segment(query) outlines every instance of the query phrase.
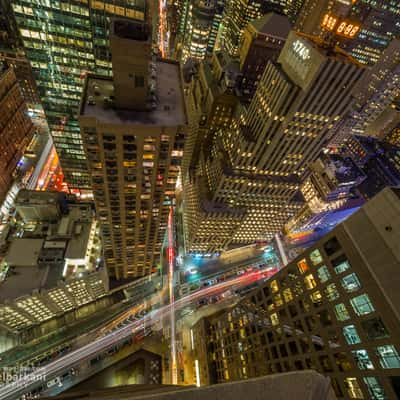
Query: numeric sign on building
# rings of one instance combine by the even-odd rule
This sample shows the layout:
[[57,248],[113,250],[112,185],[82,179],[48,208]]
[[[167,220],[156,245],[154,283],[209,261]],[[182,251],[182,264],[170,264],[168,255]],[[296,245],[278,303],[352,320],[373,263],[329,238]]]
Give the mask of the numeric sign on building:
[[340,36],[350,39],[355,38],[359,32],[361,27],[358,23],[342,18],[336,15],[330,13],[326,13],[323,17],[321,22],[321,26],[324,30],[332,32]]

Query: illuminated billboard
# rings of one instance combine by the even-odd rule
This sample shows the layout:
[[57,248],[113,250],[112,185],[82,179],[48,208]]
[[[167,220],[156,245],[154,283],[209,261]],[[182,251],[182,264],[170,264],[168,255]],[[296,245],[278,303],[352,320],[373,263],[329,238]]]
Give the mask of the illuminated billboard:
[[346,19],[340,18],[340,17],[330,13],[326,13],[321,22],[321,27],[326,30],[334,33],[340,36],[347,38],[353,38],[357,35],[361,28],[360,24],[354,22]]

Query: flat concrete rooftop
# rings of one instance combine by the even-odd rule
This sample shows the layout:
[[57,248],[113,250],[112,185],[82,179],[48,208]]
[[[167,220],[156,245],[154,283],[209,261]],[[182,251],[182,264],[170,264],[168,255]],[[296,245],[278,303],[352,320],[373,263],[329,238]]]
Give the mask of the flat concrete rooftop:
[[[83,117],[92,117],[97,119],[99,123],[119,125],[123,124],[140,125],[174,126],[185,125],[187,120],[183,96],[180,74],[179,64],[169,61],[156,61],[156,87],[157,105],[154,110],[144,111],[139,111],[123,109],[119,109],[108,106],[104,107],[104,99],[108,99],[113,98],[114,94],[113,78],[106,78],[94,76],[88,76],[82,100],[80,114]],[[87,104],[89,96],[93,98],[96,104],[92,105]]]
[[117,387],[95,391],[87,391],[66,393],[53,397],[43,399],[84,400],[90,399],[103,400],[122,400],[137,399],[160,400],[241,400],[245,399],[258,400],[285,400],[289,399],[304,400],[335,400],[336,397],[330,384],[329,379],[312,370],[275,374],[257,378],[208,386],[203,386],[199,388],[177,386],[174,391],[174,387],[168,386],[163,390],[162,386],[154,385],[154,391],[151,390],[151,385],[134,385]]
[[[12,245],[12,258],[6,258],[12,267],[10,269],[5,280],[0,283],[0,302],[7,300],[12,300],[27,295],[31,295],[34,290],[47,289],[57,286],[57,282],[62,278],[62,274],[63,268],[62,264],[49,264],[41,266],[38,265],[38,259],[39,251],[44,241],[43,239],[15,239]],[[25,260],[33,260],[29,266]],[[20,257],[15,256],[16,251],[20,252]],[[25,263],[26,264],[22,266],[15,262]]]

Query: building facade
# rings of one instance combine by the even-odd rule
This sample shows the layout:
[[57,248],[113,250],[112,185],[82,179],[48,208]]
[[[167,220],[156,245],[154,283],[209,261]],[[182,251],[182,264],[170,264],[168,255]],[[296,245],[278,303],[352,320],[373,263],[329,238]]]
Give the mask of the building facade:
[[354,135],[347,139],[342,151],[345,156],[350,156],[364,173],[366,177],[356,188],[367,200],[371,198],[384,188],[388,186],[398,187],[400,184],[400,147],[375,138],[357,135]]
[[185,21],[184,33],[180,37],[181,54],[180,58],[183,63],[189,58],[201,60],[207,55],[212,55],[220,27],[224,5],[223,0],[198,0],[193,2],[188,6]]
[[106,271],[100,264],[102,250],[99,224],[94,216],[93,203],[76,203],[75,196],[67,197],[65,193],[27,190],[23,189],[19,192],[15,202],[16,216],[19,228],[11,228],[5,241],[0,244],[0,264],[2,287],[0,298],[0,335],[2,339],[2,349],[7,340],[3,341],[3,337],[15,337],[22,341],[27,333],[42,325],[47,325],[42,334],[52,327],[50,321],[76,311],[84,306],[90,310],[90,304],[102,299],[108,292],[108,279]]
[[169,210],[174,194],[183,152],[184,136],[187,123],[179,65],[169,61],[158,61],[151,58],[151,33],[147,24],[138,22],[130,23],[126,20],[114,20],[112,40],[114,78],[88,77],[81,105],[80,120],[85,151],[88,159],[96,206],[102,227],[105,261],[111,276],[118,279],[139,277],[151,273],[160,259],[161,248],[167,226]]
[[18,163],[22,157],[25,149],[28,145],[33,136],[34,128],[32,122],[27,113],[27,106],[18,82],[13,68],[3,68],[0,66],[0,166],[0,201],[4,200],[8,190],[10,189],[13,179],[13,174]]
[[367,65],[372,65],[377,61],[392,39],[398,36],[400,29],[399,17],[400,5],[395,1],[383,1],[371,2],[367,0],[354,1],[328,0],[305,0],[302,8],[297,18],[294,29],[307,34],[316,35],[336,43],[361,63]]
[[6,51],[1,53],[0,54],[0,61],[4,62],[8,66],[13,68],[19,85],[26,103],[27,103],[28,107],[34,107],[40,105],[40,100],[37,87],[32,71],[29,61],[26,57],[22,56],[15,52]]
[[[308,175],[307,165],[318,157],[321,150],[329,142],[337,127],[338,122],[346,113],[352,101],[351,90],[363,74],[363,70],[358,63],[341,52],[334,53],[317,43],[291,32],[279,57],[277,64],[269,61],[260,80],[252,102],[238,113],[230,128],[217,134],[209,152],[200,158],[197,173],[205,184],[204,189],[196,191],[200,205],[204,200],[235,210],[246,210],[246,214],[235,234],[231,238],[231,244],[239,245],[272,238],[285,222],[301,208],[303,200],[299,194],[300,184]],[[204,251],[208,238],[213,237],[212,231],[198,223],[193,225],[204,229],[202,243],[190,242],[189,247],[194,251]],[[198,219],[188,212],[187,221]],[[212,247],[205,252],[214,252],[222,249]]]
[[353,107],[338,134],[333,141],[333,144],[340,146],[346,138],[354,134],[371,136],[379,138],[384,138],[399,118],[399,113],[397,103],[400,96],[400,39],[393,39],[392,41],[380,57],[376,64],[367,70],[364,76],[355,87],[353,93],[355,100]]
[[200,368],[204,380],[210,383],[230,381],[295,370],[314,369],[329,377],[338,398],[351,399],[390,399],[399,397],[400,344],[399,339],[399,300],[397,271],[400,257],[398,244],[400,235],[397,222],[399,218],[400,206],[399,190],[386,189],[368,203],[360,210],[250,294],[236,306],[202,324],[199,331],[203,336],[199,337],[195,326],[193,330],[195,349],[194,358],[208,353],[207,368]]
[[31,64],[41,100],[66,181],[71,189],[86,191],[90,189],[90,181],[77,118],[82,90],[86,73],[91,72],[106,76],[111,76],[111,69],[109,43],[109,28],[111,17],[118,16],[140,20],[144,19],[145,1],[132,2],[127,1],[117,6],[114,1],[95,1],[63,3],[57,2],[29,2],[16,0],[11,2],[14,15],[23,43],[23,48]]
[[277,61],[286,39],[291,29],[290,22],[286,16],[274,13],[268,13],[260,18],[252,21],[247,25],[243,32],[239,53],[240,63],[240,69],[243,76],[241,87],[244,99],[251,100],[254,95],[258,81],[261,77],[268,61]]
[[188,169],[196,165],[200,155],[199,148],[202,146],[206,148],[210,146],[215,136],[216,132],[220,129],[229,127],[241,97],[240,85],[242,77],[237,60],[232,58],[226,53],[221,51],[213,54],[211,58],[200,63],[198,71],[191,81],[185,97],[188,111],[189,123],[190,127],[186,141],[183,162],[183,176],[185,181]]
[[252,20],[259,18],[265,14],[272,11],[280,11],[281,13],[286,1],[254,0],[234,0],[226,2],[224,9],[222,21],[223,28],[222,26],[221,48],[227,52],[230,56],[237,56],[239,51],[240,41],[241,34],[248,23]]

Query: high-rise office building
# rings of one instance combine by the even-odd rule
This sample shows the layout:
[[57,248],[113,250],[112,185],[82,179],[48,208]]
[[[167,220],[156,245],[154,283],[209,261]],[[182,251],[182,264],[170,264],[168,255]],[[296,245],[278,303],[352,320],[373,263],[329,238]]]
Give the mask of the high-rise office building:
[[339,146],[348,137],[354,134],[360,134],[383,138],[387,133],[397,116],[398,112],[395,105],[396,100],[400,97],[400,39],[394,39],[380,57],[376,64],[367,70],[363,77],[355,87],[353,93],[356,100],[350,113],[340,130],[333,143]]
[[390,186],[396,187],[400,186],[400,147],[375,138],[357,135],[353,135],[347,139],[341,150],[346,157],[351,157],[354,161],[364,173],[366,177],[357,187],[358,191],[367,199],[371,198],[384,188]]
[[400,32],[400,24],[399,20],[400,4],[396,1],[379,1],[373,2],[366,0],[353,1],[331,0],[305,0],[295,24],[294,29],[307,34],[316,35],[332,40],[355,58],[362,64],[373,65],[379,58],[392,39],[398,36]]
[[223,0],[196,0],[187,7],[187,16],[185,16],[185,22],[184,31],[180,37],[181,44],[180,56],[183,63],[189,58],[194,58],[199,60],[203,59],[206,55],[212,55],[220,27],[224,5]]
[[9,17],[12,15],[12,7],[10,1],[6,0],[0,0],[0,51],[9,50],[14,50],[21,46],[21,41],[20,37],[16,23],[14,19]]
[[186,139],[183,163],[183,175],[185,180],[188,169],[192,166],[196,165],[199,155],[199,147],[204,143],[204,147],[210,146],[216,132],[220,129],[229,127],[241,96],[240,86],[242,77],[238,60],[231,57],[225,52],[215,52],[210,59],[200,63],[196,77],[191,80],[187,93],[186,99],[189,119],[190,130]]
[[0,168],[0,202],[3,200],[13,181],[13,174],[18,163],[22,157],[25,149],[32,138],[34,129],[32,122],[27,114],[27,107],[21,90],[18,84],[13,68],[0,66]]
[[19,86],[22,92],[24,98],[29,107],[34,107],[40,104],[40,100],[38,91],[36,83],[34,78],[29,60],[25,57],[18,54],[18,52],[6,51],[0,53],[0,62],[3,62],[7,65],[13,67]]
[[390,132],[388,132],[385,138],[385,140],[392,144],[393,144],[400,147],[400,117],[398,117],[398,121],[397,123]]
[[250,21],[260,17],[269,12],[274,11],[282,12],[286,1],[262,0],[232,0],[226,2],[224,9],[222,21],[223,26],[222,28],[221,47],[232,56],[238,55],[241,34],[246,26]]
[[258,81],[261,77],[268,61],[276,61],[282,49],[286,39],[291,29],[290,22],[286,16],[274,13],[268,13],[260,18],[252,21],[247,25],[243,32],[239,51],[240,63],[240,69],[243,76],[241,88],[242,88],[243,95],[246,99],[251,100],[255,92]]
[[71,189],[86,190],[90,189],[90,182],[77,119],[80,99],[85,76],[88,71],[109,77],[111,73],[110,53],[108,40],[110,19],[115,15],[140,20],[144,19],[145,1],[125,2],[120,5],[112,1],[60,2],[29,2],[14,0],[11,2],[16,24],[22,38],[24,50],[31,64],[54,143],[59,156],[65,179]]
[[85,151],[88,159],[96,207],[102,227],[105,261],[111,276],[117,278],[132,278],[149,274],[159,261],[161,248],[167,224],[169,209],[174,192],[183,153],[183,143],[187,120],[183,97],[179,65],[170,61],[160,61],[152,57],[152,40],[149,24],[117,18],[111,25],[111,42],[114,79],[90,75],[86,82],[79,118]]
[[234,307],[202,321],[192,328],[192,337],[201,381],[211,383],[224,382],[295,370],[313,369],[329,377],[338,398],[351,399],[394,399],[400,396],[399,382],[400,356],[399,284],[398,269],[400,256],[399,243],[400,194],[398,189],[385,189],[353,215],[267,281],[262,284]]
[[[270,239],[301,206],[302,200],[299,194],[300,183],[307,177],[307,165],[317,158],[322,148],[328,143],[340,120],[346,113],[352,101],[351,90],[363,74],[363,68],[356,62],[341,51],[335,51],[321,43],[291,32],[280,55],[277,63],[268,62],[252,101],[234,120],[230,128],[217,134],[210,150],[204,149],[196,174],[190,183],[204,188],[191,191],[198,198],[187,201],[192,204],[215,203],[212,213],[217,213],[216,209],[245,210],[245,217],[229,240],[231,245],[247,244],[259,239]],[[191,250],[211,252],[223,250],[227,243],[221,240],[220,245],[209,224],[200,222],[194,208],[186,213],[186,222],[192,229],[188,246]],[[209,247],[208,242],[212,237],[213,245]]]

